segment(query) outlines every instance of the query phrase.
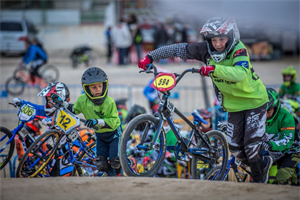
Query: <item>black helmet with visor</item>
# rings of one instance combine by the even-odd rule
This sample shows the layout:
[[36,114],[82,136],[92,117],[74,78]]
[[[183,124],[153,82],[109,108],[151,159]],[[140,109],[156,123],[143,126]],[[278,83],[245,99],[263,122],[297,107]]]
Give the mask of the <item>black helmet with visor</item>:
[[[81,82],[82,82],[83,89],[88,98],[95,104],[93,105],[99,106],[103,104],[106,98],[108,91],[108,77],[105,72],[101,69],[96,67],[92,67],[88,69],[87,69],[82,76]],[[103,83],[103,87],[102,92],[100,96],[94,96],[90,90],[89,87],[89,85],[95,84],[97,83]]]

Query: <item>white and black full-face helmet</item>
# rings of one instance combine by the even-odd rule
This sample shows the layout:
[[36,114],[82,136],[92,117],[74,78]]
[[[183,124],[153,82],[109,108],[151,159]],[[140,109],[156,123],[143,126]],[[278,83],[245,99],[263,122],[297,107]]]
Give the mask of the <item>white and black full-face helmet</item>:
[[[108,91],[108,77],[105,72],[101,69],[96,67],[90,67],[90,68],[86,70],[82,76],[81,82],[82,82],[83,89],[88,98],[95,104],[93,105],[99,106],[103,104],[106,98]],[[100,96],[96,97],[95,98],[89,88],[89,85],[97,83],[99,83],[102,82],[103,84],[103,88],[102,93]]]
[[[215,18],[210,19],[205,23],[200,32],[204,35],[204,38],[207,42],[208,51],[212,59],[216,61],[216,62],[220,62],[226,58],[228,52],[230,52],[239,41],[240,39],[240,34],[235,21],[234,19],[227,19],[219,17],[215,17]],[[222,52],[218,52],[213,46],[211,40],[211,39],[215,37],[221,37],[226,35],[229,39],[224,50]]]
[[51,94],[54,93],[58,95],[63,101],[69,102],[70,100],[70,92],[66,84],[65,84],[61,82],[53,82],[49,84],[43,89],[41,91],[38,95],[39,96],[44,96],[46,101],[45,110],[45,111],[48,116],[52,116],[57,108],[50,106],[47,97],[51,97]]

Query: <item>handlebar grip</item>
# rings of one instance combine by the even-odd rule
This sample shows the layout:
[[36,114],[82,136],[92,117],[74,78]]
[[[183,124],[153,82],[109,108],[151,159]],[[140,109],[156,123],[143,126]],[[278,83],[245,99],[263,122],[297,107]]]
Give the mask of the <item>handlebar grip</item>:
[[196,69],[192,68],[191,71],[193,73],[200,73],[199,70],[200,69]]

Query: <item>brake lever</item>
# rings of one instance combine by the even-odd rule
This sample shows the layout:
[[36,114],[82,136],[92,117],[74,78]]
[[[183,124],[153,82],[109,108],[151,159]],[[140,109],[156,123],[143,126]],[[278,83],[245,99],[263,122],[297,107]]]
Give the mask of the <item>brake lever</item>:
[[14,106],[16,109],[18,106],[16,104],[9,102],[9,104]]

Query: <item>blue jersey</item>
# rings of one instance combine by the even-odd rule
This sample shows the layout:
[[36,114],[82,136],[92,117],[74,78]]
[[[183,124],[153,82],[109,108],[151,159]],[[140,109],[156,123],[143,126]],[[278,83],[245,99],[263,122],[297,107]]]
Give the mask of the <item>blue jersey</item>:
[[37,45],[31,44],[23,58],[22,61],[23,62],[27,64],[31,62],[32,61],[40,59],[44,60],[46,63],[47,59],[47,56],[45,52],[42,48]]
[[159,98],[159,92],[152,87],[151,86],[151,85],[153,81],[153,78],[144,89],[143,94],[144,92],[144,94],[150,102],[152,102],[157,99]]
[[28,101],[22,100],[22,104],[28,104],[32,106],[36,109],[36,115],[45,117],[49,118],[49,116],[47,116],[45,111],[45,107],[44,105],[40,105],[34,104]]

